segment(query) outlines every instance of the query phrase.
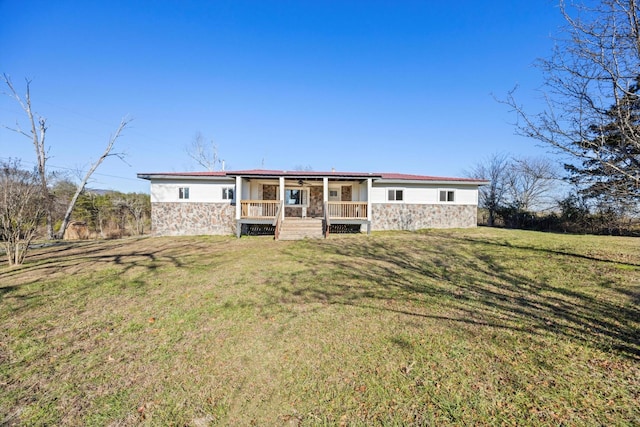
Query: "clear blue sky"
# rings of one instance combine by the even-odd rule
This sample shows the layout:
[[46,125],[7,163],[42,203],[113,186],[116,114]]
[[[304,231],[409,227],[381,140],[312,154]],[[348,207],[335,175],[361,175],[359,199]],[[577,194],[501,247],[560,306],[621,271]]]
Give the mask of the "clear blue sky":
[[[32,102],[35,110],[49,121],[50,166],[81,169],[100,154],[123,115],[135,118],[116,146],[127,153],[127,165],[114,158],[107,159],[89,186],[124,191],[148,191],[148,182],[136,179],[136,173],[197,170],[184,151],[198,131],[216,142],[228,169],[293,169],[300,166],[319,171],[396,172],[454,177],[495,151],[527,156],[545,155],[545,149],[526,139],[514,135],[514,116],[491,96],[503,97],[518,83],[521,102],[534,107],[542,75],[532,65],[536,58],[549,56],[561,19],[555,0],[434,1],[133,1],[57,1],[0,0],[0,71],[9,74],[18,90],[24,91],[24,77],[32,79]],[[0,128],[0,158],[17,157],[31,163],[35,155],[27,138]],[[5,96],[0,97],[0,124],[12,126],[17,120],[26,128],[25,115],[13,101]]]

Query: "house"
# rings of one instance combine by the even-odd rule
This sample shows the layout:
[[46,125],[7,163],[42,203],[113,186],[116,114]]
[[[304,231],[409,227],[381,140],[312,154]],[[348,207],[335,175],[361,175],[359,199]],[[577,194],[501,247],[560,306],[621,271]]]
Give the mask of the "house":
[[152,206],[152,231],[158,235],[236,234],[269,233],[278,238],[319,237],[335,230],[414,230],[425,228],[456,228],[475,227],[477,222],[478,187],[488,182],[476,179],[436,177],[393,173],[310,172],[304,171],[244,170],[240,171],[165,173],[138,173],[138,178],[149,180]]

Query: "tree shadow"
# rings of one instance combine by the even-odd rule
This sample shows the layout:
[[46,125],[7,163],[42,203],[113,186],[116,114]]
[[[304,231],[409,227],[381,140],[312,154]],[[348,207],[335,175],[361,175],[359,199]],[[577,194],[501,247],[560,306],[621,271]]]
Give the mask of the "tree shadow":
[[575,252],[570,252],[565,250],[561,250],[539,247],[526,246],[516,244],[506,241],[500,241],[483,239],[467,236],[463,237],[449,236],[450,239],[471,243],[485,245],[490,245],[523,250],[543,253],[551,255],[566,256],[585,260],[612,264],[619,265],[623,265],[629,267],[640,267],[640,262],[630,262],[583,254]]
[[[154,281],[159,270],[166,267],[181,268],[185,266],[185,260],[201,247],[211,250],[212,242],[203,242],[186,239],[159,239],[147,238],[146,243],[138,245],[136,240],[77,242],[43,246],[34,250],[26,264],[12,268],[4,268],[0,263],[0,302],[9,295],[21,301],[26,301],[30,298],[40,298],[44,295],[42,290],[25,293],[16,291],[25,286],[42,283],[45,277],[50,280],[58,278],[64,280],[69,276],[76,275],[89,277],[94,273],[111,267],[120,277],[138,270],[137,278],[126,279],[131,283],[150,273],[146,281]],[[97,285],[88,279],[85,287],[90,288]]]
[[[350,305],[380,310],[397,311],[403,314],[483,326],[510,329],[538,335],[550,333],[640,360],[640,315],[638,290],[620,286],[607,276],[598,274],[598,267],[609,268],[611,264],[637,265],[547,249],[513,246],[480,238],[459,238],[450,236],[433,238],[428,235],[415,234],[398,238],[380,238],[331,240],[313,244],[313,250],[301,250],[292,245],[290,255],[309,267],[307,275],[317,275],[318,281],[308,277],[298,280],[303,286],[278,286],[278,291],[295,301]],[[551,283],[544,265],[553,263],[559,274],[572,275],[573,265],[556,260],[563,255],[592,263],[595,273],[591,276],[590,291]],[[531,260],[537,258],[535,271],[520,271],[509,266],[496,246],[509,247],[508,254]],[[415,311],[384,304],[395,300],[407,301]],[[600,295],[594,295],[594,286],[605,291]]]

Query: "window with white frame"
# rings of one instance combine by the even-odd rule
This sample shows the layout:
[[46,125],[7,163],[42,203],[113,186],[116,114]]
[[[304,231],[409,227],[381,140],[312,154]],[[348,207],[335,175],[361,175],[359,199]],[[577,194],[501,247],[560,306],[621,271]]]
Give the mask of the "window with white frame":
[[388,201],[403,201],[403,190],[399,189],[389,189],[388,192],[388,198],[387,196]]
[[234,187],[226,187],[222,188],[222,199],[225,200],[234,200]]
[[178,195],[179,199],[189,199],[189,187],[179,187]]
[[288,205],[307,205],[307,190],[301,189],[285,189],[285,203]]
[[439,195],[439,201],[442,202],[454,202],[455,200],[455,191],[453,190],[440,190]]

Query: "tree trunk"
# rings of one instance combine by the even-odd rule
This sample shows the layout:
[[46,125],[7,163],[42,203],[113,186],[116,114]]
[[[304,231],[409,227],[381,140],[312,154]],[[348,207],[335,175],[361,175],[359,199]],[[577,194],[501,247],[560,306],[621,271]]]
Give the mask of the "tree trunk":
[[28,116],[29,122],[31,128],[30,133],[23,131],[18,124],[16,128],[6,128],[21,134],[32,141],[36,154],[38,174],[40,182],[46,221],[47,233],[47,238],[51,240],[54,236],[52,213],[52,205],[47,182],[46,169],[46,165],[47,157],[45,141],[46,133],[47,129],[46,124],[46,118],[38,117],[38,123],[36,126],[36,120],[31,107],[30,92],[30,80],[26,79],[26,93],[24,102],[15,89],[9,77],[3,73],[4,80],[10,90],[9,96],[15,99]]
[[122,158],[120,154],[111,153],[111,152],[116,141],[125,127],[126,127],[130,120],[125,118],[121,122],[114,135],[112,135],[105,150],[98,160],[94,163],[92,165],[82,180],[78,185],[77,189],[68,206],[59,231],[58,232],[57,237],[62,239],[70,221],[73,210],[79,196],[84,189],[90,177],[104,160],[106,157],[113,155]]

